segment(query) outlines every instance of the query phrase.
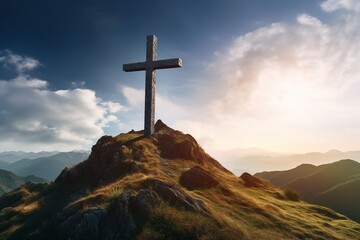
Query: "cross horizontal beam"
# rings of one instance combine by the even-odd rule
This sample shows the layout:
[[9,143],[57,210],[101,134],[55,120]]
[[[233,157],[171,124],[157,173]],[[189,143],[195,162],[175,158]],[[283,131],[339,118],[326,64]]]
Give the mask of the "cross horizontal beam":
[[146,62],[136,62],[138,63],[123,64],[123,71],[128,72],[139,71],[146,70]]
[[[182,60],[179,58],[175,58],[173,59],[169,59],[153,61],[149,63],[148,64],[149,68],[154,69],[160,69],[175,68],[182,67]],[[139,71],[146,70],[147,64],[146,62],[136,62],[138,63],[124,64],[123,67],[123,71],[128,72]]]
[[152,63],[154,69],[158,69],[175,68],[182,67],[182,60],[179,58],[175,58],[173,59],[159,60],[152,62]]

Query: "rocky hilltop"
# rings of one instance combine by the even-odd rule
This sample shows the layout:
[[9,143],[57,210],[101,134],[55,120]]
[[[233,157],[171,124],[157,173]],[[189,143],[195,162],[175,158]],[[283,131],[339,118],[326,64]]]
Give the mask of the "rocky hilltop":
[[94,146],[88,159],[69,169],[65,169],[52,184],[27,184],[3,196],[0,200],[0,239],[70,239],[74,240],[87,239],[215,239],[356,239],[360,233],[360,225],[327,208],[292,200],[279,189],[273,187],[267,182],[245,173],[240,177],[235,176],[204,151],[192,136],[169,128],[159,120],[155,127],[155,134],[145,138],[142,132],[133,131],[113,137],[107,136],[101,137]]

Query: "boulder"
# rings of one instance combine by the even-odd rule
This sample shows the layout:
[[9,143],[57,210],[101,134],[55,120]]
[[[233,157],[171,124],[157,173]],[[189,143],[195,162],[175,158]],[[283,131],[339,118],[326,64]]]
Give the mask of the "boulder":
[[250,174],[246,172],[239,177],[244,181],[243,185],[246,187],[252,188],[253,186],[254,188],[265,187],[269,185],[269,184],[262,180],[258,178],[253,176]]
[[181,174],[179,181],[181,185],[188,189],[188,190],[203,189],[208,189],[217,186],[219,183],[210,173],[206,171],[202,168],[198,166],[192,168]]
[[78,212],[73,215],[60,224],[57,229],[59,238],[57,239],[68,239],[81,240],[85,239],[90,240],[98,240],[103,239],[109,236],[109,232],[107,230],[107,220],[109,215],[107,210],[103,208],[90,208],[80,212]]
[[188,210],[193,210],[203,212],[207,212],[207,210],[204,203],[200,200],[193,198],[184,192],[175,185],[174,184],[166,183],[160,180],[156,179],[149,179],[143,184],[145,185],[149,188],[153,189],[157,194],[159,196],[170,203],[171,204],[175,205],[180,206]]

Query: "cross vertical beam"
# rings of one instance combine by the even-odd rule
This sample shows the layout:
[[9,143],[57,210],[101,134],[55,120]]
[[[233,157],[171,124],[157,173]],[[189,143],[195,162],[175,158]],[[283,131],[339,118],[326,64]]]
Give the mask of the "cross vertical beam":
[[146,70],[145,85],[145,105],[144,128],[144,135],[148,136],[154,133],[155,111],[155,99],[156,77],[156,69],[162,69],[175,68],[182,67],[182,60],[178,58],[161,60],[157,60],[157,37],[154,35],[148,35],[147,38],[146,61],[128,64],[123,64],[123,70],[126,72],[141,71]]
[[[152,64],[146,64],[146,68],[145,91],[145,104],[144,127],[144,135],[150,135],[154,133],[155,111],[155,99],[156,77],[156,72]],[[146,62],[151,63],[157,60],[157,37],[153,35],[149,35],[147,38],[147,43]]]

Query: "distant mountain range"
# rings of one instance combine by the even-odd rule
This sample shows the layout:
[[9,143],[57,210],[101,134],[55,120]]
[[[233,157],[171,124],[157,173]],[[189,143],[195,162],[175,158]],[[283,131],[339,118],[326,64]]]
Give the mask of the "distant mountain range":
[[0,162],[11,163],[15,162],[19,160],[26,159],[33,159],[43,157],[48,157],[56,154],[60,152],[56,151],[51,151],[45,152],[47,151],[37,152],[33,152],[13,151],[6,151],[4,152],[0,152]]
[[84,160],[89,156],[88,152],[72,151],[74,152],[62,152],[51,156],[35,158],[36,159],[23,159],[7,165],[3,165],[2,168],[6,170],[10,171],[20,176],[35,175],[52,181],[56,178],[65,167],[71,167]]
[[3,194],[12,190],[18,187],[27,182],[41,183],[48,182],[48,180],[38,177],[32,175],[24,177],[20,177],[9,171],[4,170],[0,169],[0,195],[4,195]]
[[238,175],[244,172],[256,173],[256,172],[280,170],[284,170],[292,168],[304,163],[317,165],[329,163],[343,159],[352,159],[356,161],[360,161],[360,151],[350,151],[344,152],[337,150],[331,150],[325,153],[317,152],[312,152],[303,154],[281,155],[261,149],[252,148],[250,149],[236,149],[222,152],[214,153],[215,158],[220,159],[222,164],[229,170]]
[[51,181],[55,179],[65,167],[71,167],[88,158],[90,152],[83,151],[61,152],[19,152],[9,151],[7,152],[0,152],[0,196],[18,187],[27,182],[43,183]]
[[316,166],[309,164],[304,164],[292,169],[284,171],[279,171],[263,172],[255,174],[255,176],[266,180],[278,187],[292,189],[298,192],[303,200],[328,207],[349,217],[356,221],[360,222],[360,209],[359,205],[360,193],[360,163],[352,160],[343,160],[332,163]]

